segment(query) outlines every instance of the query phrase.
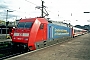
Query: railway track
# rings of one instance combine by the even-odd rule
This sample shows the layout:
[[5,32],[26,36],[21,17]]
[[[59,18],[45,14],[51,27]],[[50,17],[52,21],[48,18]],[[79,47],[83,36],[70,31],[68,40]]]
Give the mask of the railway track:
[[4,54],[4,56],[0,57],[0,60],[6,59],[12,57],[25,53],[27,52],[14,52],[16,53],[11,52],[8,54]]
[[15,48],[12,44],[13,43],[3,43],[1,44],[0,45],[0,60],[6,59],[11,57],[16,56],[27,52],[29,51],[22,49],[24,48],[17,48],[19,47]]

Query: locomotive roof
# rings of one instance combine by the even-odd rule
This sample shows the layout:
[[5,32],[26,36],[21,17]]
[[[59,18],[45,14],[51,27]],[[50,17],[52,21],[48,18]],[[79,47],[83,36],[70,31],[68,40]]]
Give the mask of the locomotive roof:
[[48,20],[48,22],[54,24],[62,26],[66,26],[66,28],[68,24],[68,26],[72,26],[73,25],[69,25],[71,24],[69,23],[70,24],[66,23],[60,21],[56,21]]
[[36,20],[40,21],[42,23],[47,23],[48,25],[48,21],[44,18],[28,18],[26,19],[21,19],[20,22],[30,22],[30,21],[34,22]]

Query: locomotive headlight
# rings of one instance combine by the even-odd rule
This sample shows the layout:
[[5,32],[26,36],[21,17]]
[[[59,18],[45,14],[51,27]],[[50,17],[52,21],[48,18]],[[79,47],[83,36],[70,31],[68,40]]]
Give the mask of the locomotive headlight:
[[11,35],[13,34],[12,32]]
[[15,40],[17,38],[14,37],[13,39]]
[[28,38],[24,38],[24,40],[28,40]]
[[28,37],[29,35],[29,33],[23,33],[23,37],[24,36]]

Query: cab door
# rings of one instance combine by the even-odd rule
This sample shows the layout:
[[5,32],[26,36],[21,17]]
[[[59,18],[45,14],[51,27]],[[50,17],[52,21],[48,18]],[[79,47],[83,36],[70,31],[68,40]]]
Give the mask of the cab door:
[[43,39],[46,40],[47,38],[47,24],[42,24],[44,25],[43,28]]
[[47,38],[47,24],[42,23],[40,26],[40,31],[42,39],[42,40],[46,40]]
[[53,31],[54,27],[53,26],[49,26],[48,29],[49,29],[48,32],[48,39],[52,39],[54,37],[53,34],[54,34]]

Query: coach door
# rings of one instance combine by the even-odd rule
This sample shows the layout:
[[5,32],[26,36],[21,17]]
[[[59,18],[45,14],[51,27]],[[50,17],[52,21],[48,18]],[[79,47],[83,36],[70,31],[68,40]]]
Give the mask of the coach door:
[[53,26],[49,26],[49,38],[52,39],[53,37]]

